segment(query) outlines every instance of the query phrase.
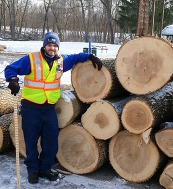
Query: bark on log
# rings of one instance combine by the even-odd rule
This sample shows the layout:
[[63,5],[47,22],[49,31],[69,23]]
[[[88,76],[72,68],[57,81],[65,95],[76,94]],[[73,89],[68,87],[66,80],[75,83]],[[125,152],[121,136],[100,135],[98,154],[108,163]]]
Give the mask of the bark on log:
[[61,130],[59,134],[59,150],[57,154],[57,158],[62,166],[68,170],[73,173],[80,174],[84,174],[92,172],[99,168],[101,166],[107,161],[108,152],[107,151],[107,145],[106,141],[105,141],[94,139],[94,137],[80,125],[74,123],[62,129]]
[[82,115],[81,120],[83,127],[93,136],[98,139],[101,139],[106,140],[110,138],[122,129],[121,119],[120,118],[122,110],[124,105],[130,98],[131,97],[127,97],[127,98],[119,100],[120,99],[104,100],[99,100],[91,104],[90,106],[84,114]]
[[61,96],[57,103],[56,104],[55,108],[57,113],[59,128],[63,128],[68,125],[75,121],[75,119],[76,119],[84,113],[88,107],[87,105],[83,103],[78,99],[76,94],[75,91],[69,90],[63,90],[65,91],[61,91]]
[[162,123],[171,119],[173,110],[173,97],[172,99],[173,93],[173,82],[171,81],[161,89],[151,94],[146,95],[142,96],[137,96],[127,102],[123,108],[121,118],[123,126],[130,132],[137,134],[139,134],[145,131],[151,127],[152,128],[156,127]]
[[11,149],[12,149],[13,146],[10,135],[8,128],[9,127],[7,127],[3,125],[1,125],[0,128],[0,153],[6,152]]
[[171,44],[164,39],[150,36],[143,37],[137,38],[136,39],[129,41],[123,45],[122,45],[117,54],[115,62],[115,68],[117,76],[122,86],[128,91],[133,94],[143,95],[151,93],[159,89],[165,85],[172,78],[173,70],[173,66],[172,62],[173,58],[173,48]]
[[113,98],[127,94],[127,91],[121,86],[115,73],[114,63],[114,59],[102,59],[103,65],[102,69],[99,72],[97,69],[93,68],[91,61],[88,61],[84,63],[79,63],[73,68],[72,73],[72,85],[76,92],[80,100],[85,103],[91,103],[99,99],[108,99]]
[[158,146],[164,154],[165,154],[169,157],[172,158],[173,156],[173,122],[167,122],[162,124],[161,123],[161,127],[162,129],[155,133],[155,139]]
[[12,113],[14,110],[13,105],[14,105],[13,101],[14,102],[13,100],[14,96],[12,96],[10,90],[8,89],[0,89],[0,116],[5,114]]
[[160,184],[161,185],[167,189],[173,189],[173,161],[171,160],[167,165],[164,170],[160,176],[159,182]]
[[[19,144],[19,153],[22,155],[20,156],[26,157],[26,150],[24,138],[22,127],[22,119],[21,115],[18,115],[18,125],[19,123],[18,128]],[[16,145],[15,140],[15,130],[14,119],[10,125],[9,129],[11,138],[12,140],[12,142],[15,148]],[[38,142],[38,149],[39,153],[41,151],[40,142],[39,140]]]
[[118,133],[113,137],[111,138],[109,146],[109,156],[110,162],[113,167],[118,174],[125,179],[129,181],[136,182],[143,182],[151,178],[157,170],[158,167],[160,162],[160,155],[156,145],[151,141],[147,144],[142,139],[141,135],[137,135],[130,133],[126,130],[123,130]]

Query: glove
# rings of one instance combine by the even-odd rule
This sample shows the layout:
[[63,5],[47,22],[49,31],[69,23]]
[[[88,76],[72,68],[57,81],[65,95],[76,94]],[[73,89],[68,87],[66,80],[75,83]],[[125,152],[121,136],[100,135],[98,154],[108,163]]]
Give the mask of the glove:
[[17,77],[12,77],[10,80],[8,87],[11,91],[11,94],[15,96],[16,96],[17,92],[18,93],[20,89],[19,82],[18,84],[19,78]]
[[96,68],[96,64],[98,66],[98,70],[101,70],[102,66],[102,63],[100,59],[92,54],[89,55],[89,60],[91,60],[94,68]]

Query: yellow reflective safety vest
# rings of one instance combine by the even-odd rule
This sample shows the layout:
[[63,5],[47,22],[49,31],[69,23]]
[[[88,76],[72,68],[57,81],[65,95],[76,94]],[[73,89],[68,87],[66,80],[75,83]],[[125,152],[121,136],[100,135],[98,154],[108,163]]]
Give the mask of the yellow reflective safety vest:
[[32,102],[39,104],[43,104],[47,101],[50,104],[55,104],[58,100],[60,97],[60,79],[63,73],[63,59],[61,55],[59,59],[54,61],[51,70],[50,69],[48,64],[41,54],[41,52],[35,52],[33,53],[29,53],[30,62],[31,66],[31,73],[27,75],[25,75],[24,80],[24,86],[22,90],[22,99],[25,99]]

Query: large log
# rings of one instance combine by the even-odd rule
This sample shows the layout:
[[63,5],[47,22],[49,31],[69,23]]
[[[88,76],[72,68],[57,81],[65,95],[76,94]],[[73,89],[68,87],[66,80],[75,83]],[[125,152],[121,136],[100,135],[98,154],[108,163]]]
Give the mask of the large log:
[[115,68],[117,76],[120,82],[125,89],[131,93],[134,94],[142,95],[151,93],[159,89],[165,85],[172,78],[173,70],[173,66],[172,62],[173,58],[173,49],[172,45],[168,42],[161,38],[149,36],[137,38],[136,39],[129,41],[123,45],[122,45],[117,54],[115,61]]
[[[26,157],[26,148],[24,138],[22,127],[22,119],[21,115],[18,115],[18,128],[19,144],[19,152],[22,157]],[[11,123],[9,128],[10,136],[12,140],[12,142],[14,146],[15,147],[16,147],[15,134],[15,129],[14,118],[12,122],[13,123]],[[38,141],[38,151],[40,152],[41,150],[40,141]]]
[[59,137],[59,150],[57,154],[57,158],[62,166],[68,170],[73,173],[80,174],[84,174],[92,172],[99,168],[101,166],[107,161],[108,152],[107,151],[107,145],[106,141],[99,140],[95,139],[92,135],[81,126],[76,123],[74,123],[60,130]]
[[169,157],[172,158],[173,156],[173,122],[166,122],[160,125],[161,129],[155,133],[155,139],[158,146],[162,151],[165,154]]
[[110,138],[122,129],[121,118],[120,118],[122,110],[124,105],[130,98],[130,97],[124,99],[100,100],[97,101],[92,103],[85,113],[82,115],[81,120],[83,127],[92,134],[95,138],[100,139],[106,140]]
[[61,91],[61,96],[57,103],[56,104],[55,108],[57,113],[59,128],[63,128],[68,125],[72,123],[74,121],[85,112],[88,106],[80,101],[77,97],[75,91],[69,90],[63,90],[65,91]]
[[80,100],[85,103],[91,103],[98,99],[108,99],[113,98],[127,94],[127,90],[126,92],[122,86],[121,86],[115,73],[114,64],[114,59],[102,59],[103,65],[102,69],[99,72],[98,70],[93,68],[91,61],[88,61],[84,63],[78,63],[72,70],[72,85],[76,92]]
[[111,138],[109,146],[109,156],[110,162],[113,167],[118,174],[125,179],[129,181],[136,182],[143,182],[151,178],[158,169],[160,161],[160,155],[156,145],[151,141],[147,144],[142,139],[141,135],[137,135],[132,133],[130,133],[126,130],[123,130],[118,133],[113,137]]
[[173,102],[173,97],[172,99],[173,93],[173,89],[172,91],[173,86],[173,82],[172,81],[168,83],[164,86],[164,87],[157,91],[153,93],[146,95],[141,96],[137,96],[127,102],[123,108],[121,118],[123,126],[130,132],[137,134],[139,134],[145,131],[150,128],[153,128],[160,125],[162,123],[171,119],[172,118],[173,108],[172,109]]
[[171,159],[170,161],[164,169],[164,170],[160,176],[160,177],[159,181],[160,185],[164,186],[166,189],[173,189],[173,162]]

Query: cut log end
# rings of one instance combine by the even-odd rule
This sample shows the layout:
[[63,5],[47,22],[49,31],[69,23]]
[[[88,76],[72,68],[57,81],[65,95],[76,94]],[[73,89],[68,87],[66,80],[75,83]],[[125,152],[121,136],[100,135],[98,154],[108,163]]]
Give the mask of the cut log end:
[[121,118],[123,125],[128,131],[133,133],[138,134],[142,133],[152,126],[153,120],[154,120],[152,112],[150,108],[145,102],[138,100],[130,100],[124,107],[122,113]]
[[173,67],[171,61],[173,59],[172,46],[164,40],[160,38],[152,37],[141,37],[130,41],[126,43],[120,48],[116,58],[115,64],[117,76],[120,82],[126,90],[134,94],[142,95],[143,94],[148,94],[157,90],[164,86],[172,77],[172,73]]
[[129,181],[136,182],[143,182],[147,180],[153,176],[157,169],[160,162],[160,156],[156,146],[150,140],[150,144],[146,144],[142,139],[140,135],[136,135],[128,132],[129,131],[123,130],[125,131],[121,131],[112,138],[109,145],[109,155],[110,161],[113,167],[118,174],[125,179]]
[[112,79],[110,74],[106,67],[103,66],[101,70],[99,72],[97,69],[93,68],[91,61],[87,61],[89,62],[82,63],[78,63],[74,68],[72,71],[72,84],[79,98],[82,102],[90,103],[93,102],[98,99],[102,99],[107,95],[110,90],[112,86]]
[[172,172],[173,168],[173,164],[171,161],[165,168],[163,172],[160,177],[159,181],[160,185],[164,186],[166,189],[173,189],[173,170]]
[[99,167],[100,167],[103,162],[101,164],[100,162],[102,158],[103,154],[100,152],[104,150],[104,146],[101,147],[103,148],[99,148],[96,141],[92,135],[91,135],[82,127],[74,125],[68,125],[70,126],[64,128],[60,131],[59,138],[59,150],[57,156],[58,159],[62,166],[73,173],[80,174],[84,174],[92,172],[98,168]]
[[173,134],[173,129],[169,128],[171,129],[168,129],[162,130],[156,133],[155,136],[156,141],[159,147],[162,151],[165,154],[169,157],[173,157],[173,136],[172,138]]
[[81,119],[83,127],[87,130],[96,138],[105,140],[110,138],[117,133],[120,129],[120,122],[117,113],[111,104],[105,101],[99,101],[92,103],[86,112],[83,114]]

